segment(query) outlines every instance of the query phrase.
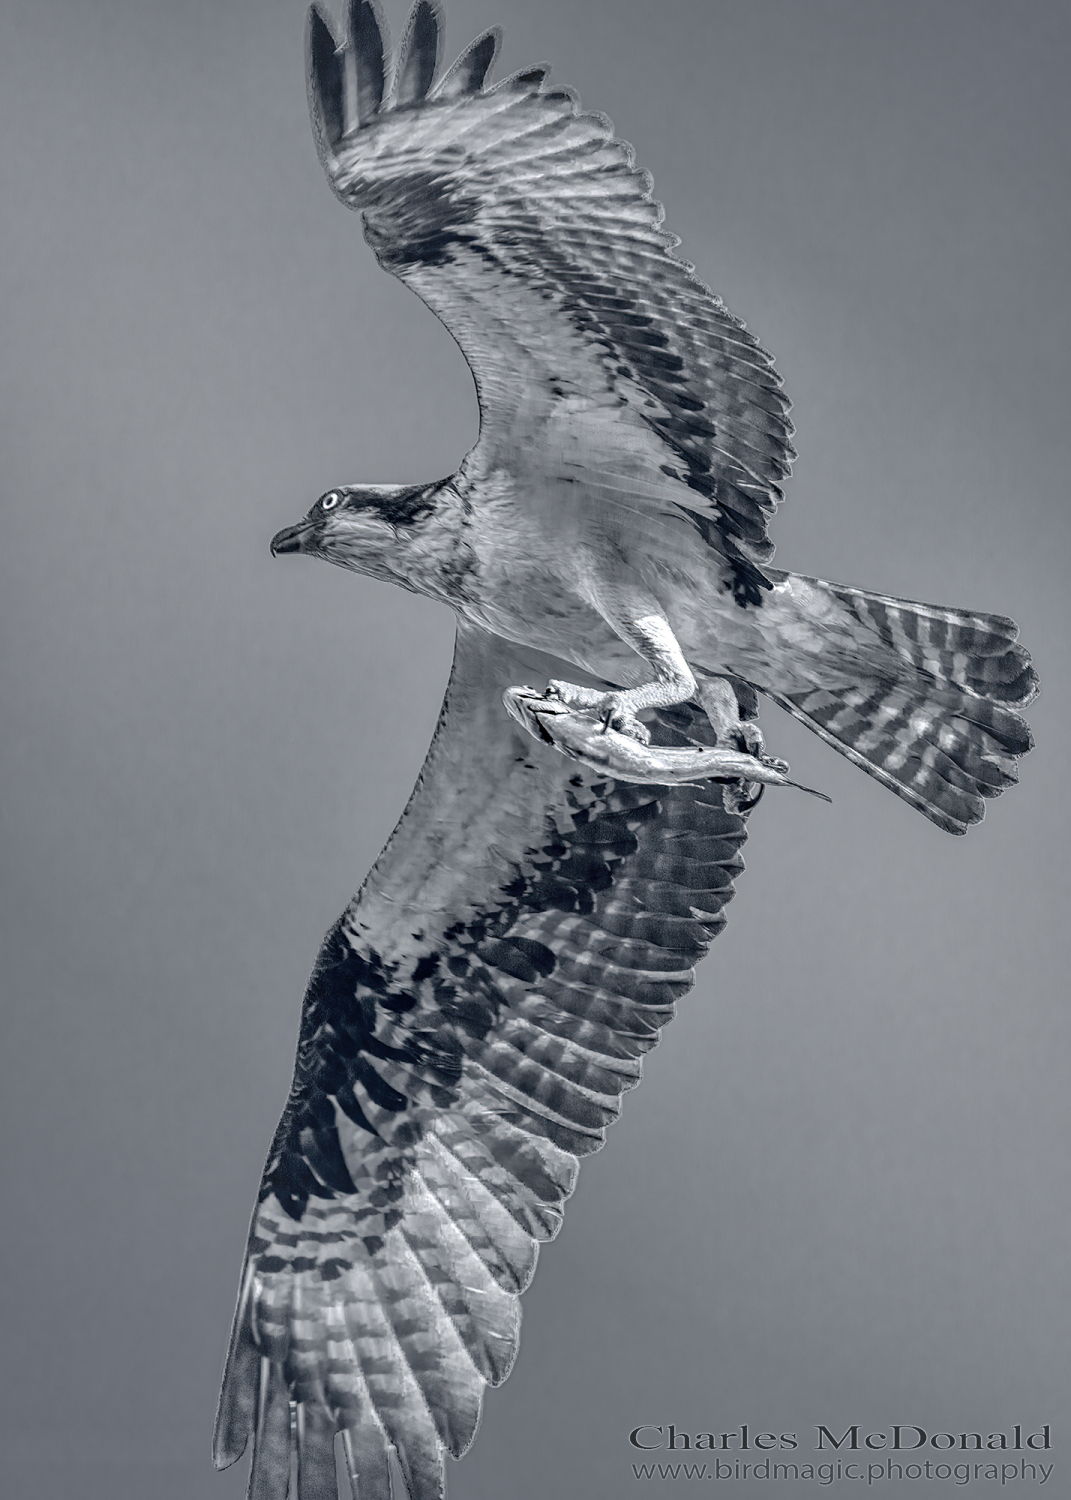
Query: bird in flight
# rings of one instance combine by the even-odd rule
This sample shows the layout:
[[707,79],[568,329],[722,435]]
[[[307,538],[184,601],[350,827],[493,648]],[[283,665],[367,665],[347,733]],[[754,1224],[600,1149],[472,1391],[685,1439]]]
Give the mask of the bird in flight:
[[517,1353],[520,1295],[533,1275],[538,1244],[555,1235],[582,1156],[595,1151],[725,916],[751,809],[763,784],[788,779],[755,725],[759,695],[771,699],[944,830],[962,834],[1008,784],[1032,739],[1019,711],[1036,693],[1036,676],[1008,618],[906,601],[773,568],[768,526],[793,456],[787,401],[769,355],[680,258],[632,149],[537,66],[488,86],[500,35],[487,31],[440,77],[441,19],[433,0],[417,0],[391,71],[384,25],[373,0],[351,0],[345,40],[315,6],[307,27],[310,103],[320,158],[335,195],[358,211],[379,263],[416,291],[451,331],[473,372],[480,405],[480,438],[455,474],[433,484],[337,485],[272,542],[273,553],[303,552],[448,603],[458,618],[455,660],[436,734],[413,795],[386,849],[321,948],[304,1002],[293,1085],[269,1154],[252,1223],[217,1418],[215,1463],[228,1466],[254,1441],[249,1494],[256,1500],[323,1500],[336,1494],[336,1446],[356,1500],[430,1500],[444,1493],[443,1454],[459,1457],[474,1440],[485,1385],[503,1381]]

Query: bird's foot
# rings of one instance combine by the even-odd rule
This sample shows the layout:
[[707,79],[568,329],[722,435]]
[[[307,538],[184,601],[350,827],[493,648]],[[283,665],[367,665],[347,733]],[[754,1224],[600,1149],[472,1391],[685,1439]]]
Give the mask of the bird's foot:
[[613,730],[647,746],[651,734],[631,709],[627,692],[602,692],[560,680],[550,680],[545,697],[561,702],[571,709],[600,716],[604,730]]
[[[762,732],[757,723],[751,720],[740,719],[728,732],[727,739],[738,749],[761,760],[765,755],[765,740]],[[719,743],[723,739],[719,734]]]
[[588,705],[574,709],[557,690],[544,694],[527,687],[512,687],[504,692],[503,700],[508,712],[533,736],[602,775],[626,782],[667,785],[700,784],[711,779],[726,783],[727,808],[745,812],[757,799],[757,790],[764,785],[798,785],[788,780],[788,765],[785,761],[721,746],[661,747],[638,742],[635,738],[603,724],[603,699],[606,695],[592,694]]
[[755,721],[758,711],[758,699],[753,687],[741,680],[722,677],[712,677],[701,681],[698,686],[698,695],[711,726],[715,731],[717,744],[732,747],[761,760],[765,755],[765,741],[761,730]]

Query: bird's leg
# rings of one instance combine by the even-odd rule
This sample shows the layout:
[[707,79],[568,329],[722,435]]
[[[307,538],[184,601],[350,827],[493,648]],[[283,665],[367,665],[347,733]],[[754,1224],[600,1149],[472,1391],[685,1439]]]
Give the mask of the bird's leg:
[[[582,708],[570,707],[561,699],[528,687],[509,687],[502,696],[506,711],[535,739],[553,747],[602,776],[607,775],[624,782],[667,785],[699,785],[710,779],[724,783],[723,804],[729,812],[746,812],[756,801],[765,784],[798,786],[787,778],[788,764],[719,746],[656,747],[638,744],[635,739],[603,726]],[[828,801],[821,792],[812,793]]]
[[[529,734],[597,772],[627,782],[668,785],[697,784],[709,779],[725,782],[724,805],[728,811],[745,812],[754,804],[764,784],[789,785],[787,763],[762,755],[762,736],[750,719],[757,711],[757,699],[748,684],[718,676],[698,684],[665,617],[650,610],[610,611],[599,601],[600,612],[653,668],[654,680],[635,688],[604,693],[563,681],[551,681],[545,694],[526,687],[509,687],[502,696],[507,711]],[[636,715],[641,709],[672,706],[699,697],[716,733],[716,747],[650,747],[650,735]]]
[[698,687],[698,696],[708,719],[716,734],[716,743],[721,746],[730,746],[759,758],[764,754],[765,744],[762,732],[754,721],[758,711],[758,702],[756,692],[745,682],[723,676],[713,676],[700,681]]
[[636,715],[642,709],[669,706],[687,701],[697,694],[697,682],[669,625],[661,614],[649,613],[632,619],[616,617],[609,620],[616,632],[650,664],[654,673],[653,680],[638,687],[604,693],[559,680],[551,680],[547,691],[569,707],[604,714],[606,728],[611,728],[645,744],[649,743],[649,733]]

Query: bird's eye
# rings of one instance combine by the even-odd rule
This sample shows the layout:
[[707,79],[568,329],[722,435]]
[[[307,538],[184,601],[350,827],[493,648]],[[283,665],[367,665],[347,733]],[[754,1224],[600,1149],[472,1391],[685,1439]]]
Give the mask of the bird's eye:
[[342,497],[339,491],[331,491],[322,497],[320,503],[321,509],[326,512],[332,510],[341,502]]

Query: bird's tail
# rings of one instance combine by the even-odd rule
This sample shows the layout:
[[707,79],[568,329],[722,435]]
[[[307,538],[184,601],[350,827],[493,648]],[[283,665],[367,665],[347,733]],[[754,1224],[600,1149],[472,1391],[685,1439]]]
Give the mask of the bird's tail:
[[984,816],[984,801],[1017,782],[1016,763],[1033,745],[1030,729],[1016,710],[1028,704],[1037,693],[1037,678],[1026,651],[1016,643],[1018,627],[1008,618],[917,603],[818,580],[785,575],[794,597],[820,631],[836,621],[835,634],[853,640],[851,685],[821,686],[777,692],[755,683],[770,698],[943,829],[960,835]]

